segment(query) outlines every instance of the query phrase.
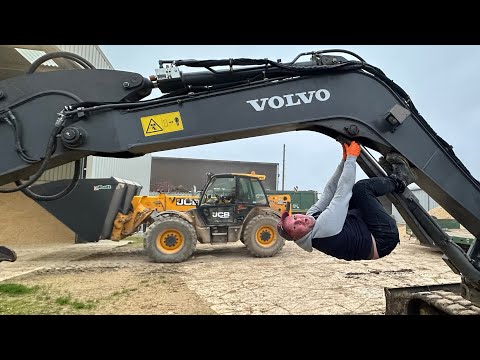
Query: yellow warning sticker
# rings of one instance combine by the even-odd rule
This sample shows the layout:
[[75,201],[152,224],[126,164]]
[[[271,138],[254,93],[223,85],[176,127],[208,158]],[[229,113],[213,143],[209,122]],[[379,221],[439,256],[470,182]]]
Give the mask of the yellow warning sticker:
[[145,136],[150,136],[159,135],[171,132],[177,131],[184,130],[182,120],[179,112],[172,112],[168,113],[141,117],[141,121],[143,130]]

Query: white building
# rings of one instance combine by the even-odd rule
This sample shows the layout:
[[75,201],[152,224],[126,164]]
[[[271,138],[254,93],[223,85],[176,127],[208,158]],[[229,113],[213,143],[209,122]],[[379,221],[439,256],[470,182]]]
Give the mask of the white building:
[[[74,242],[75,234],[37,204],[20,192],[0,195],[0,209],[5,216],[0,224],[0,244],[5,245],[20,243],[36,243]],[[34,61],[46,53],[62,51],[71,52],[83,57],[99,69],[113,69],[112,65],[98,45],[0,45],[0,80],[23,75]],[[84,159],[84,178],[108,178],[113,176],[136,182],[143,186],[141,194],[148,195],[150,186],[151,154],[142,157],[127,159],[106,158],[91,156]],[[46,171],[38,181],[50,181],[73,178],[74,162]],[[62,58],[55,58],[47,61],[35,71],[46,71],[77,69],[81,68],[77,63]]]
[[[141,157],[129,159],[106,158],[102,157],[89,156],[85,162],[85,178],[108,178],[112,176],[136,182],[143,186],[141,195],[148,195],[150,186],[151,154],[148,154]],[[90,62],[98,69],[113,69],[113,67],[99,47],[96,45],[56,45],[59,51],[71,52],[81,56]],[[73,177],[73,163],[48,171],[40,180],[56,180]]]
[[[410,187],[409,188],[419,201],[420,205],[427,211],[429,211],[434,208],[440,205],[433,199],[423,190],[417,186],[415,187]],[[405,224],[405,220],[403,219],[398,211],[395,207],[396,206],[392,206],[392,215],[396,221],[396,222],[401,224]]]

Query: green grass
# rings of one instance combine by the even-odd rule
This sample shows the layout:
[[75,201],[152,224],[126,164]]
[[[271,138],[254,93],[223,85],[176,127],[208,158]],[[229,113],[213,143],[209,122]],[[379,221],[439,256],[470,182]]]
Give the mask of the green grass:
[[124,240],[131,241],[131,243],[127,245],[129,246],[134,247],[143,247],[144,236],[134,235],[122,239]]
[[59,305],[66,305],[70,304],[71,300],[71,298],[70,296],[66,296],[64,297],[60,297],[56,299],[55,298],[55,303]]
[[75,309],[92,309],[95,305],[93,301],[87,301],[86,303],[75,300],[72,299],[70,295],[60,297],[55,300],[55,303],[59,305],[69,305],[73,307]]
[[142,243],[143,245],[143,241],[144,237],[139,235],[132,235],[123,239],[124,240],[131,241],[135,243]]
[[130,292],[137,290],[136,288],[126,289],[128,288],[124,289],[123,289],[119,291],[114,291],[116,292],[112,293],[112,296],[116,296]]
[[58,296],[48,288],[37,286],[26,286],[21,284],[9,283],[0,283],[0,314],[20,315],[39,314],[68,314],[85,313],[85,311],[95,307],[95,302],[90,300],[85,301],[81,301],[74,299],[69,295]]
[[20,295],[29,294],[37,291],[38,290],[38,286],[30,287],[20,284],[10,283],[6,283],[4,284],[0,284],[0,294],[4,294],[12,296],[16,296]]
[[86,303],[75,301],[71,303],[71,306],[76,309],[91,309],[96,306],[95,305],[94,303],[90,301]]

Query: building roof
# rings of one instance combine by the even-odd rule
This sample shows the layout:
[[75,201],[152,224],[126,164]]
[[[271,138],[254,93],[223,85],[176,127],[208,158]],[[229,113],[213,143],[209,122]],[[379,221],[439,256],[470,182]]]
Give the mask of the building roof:
[[164,156],[152,155],[152,160],[159,160],[163,159],[174,160],[196,161],[215,162],[222,162],[243,163],[262,164],[277,165],[280,163],[265,162],[249,161],[235,160],[207,159],[197,158],[193,158],[187,157],[189,158],[177,157],[168,157]]
[[[28,70],[32,63],[40,57],[47,53],[63,51],[67,51],[76,53],[81,52],[85,52],[78,55],[85,58],[89,61],[93,63],[92,59],[89,59],[87,55],[95,56],[102,59],[102,63],[105,63],[107,67],[113,68],[108,60],[101,50],[97,45],[74,45],[70,46],[58,45],[0,45],[0,80],[23,75]],[[40,72],[49,71],[75,69],[83,68],[75,62],[64,58],[54,58],[40,65],[36,71]]]

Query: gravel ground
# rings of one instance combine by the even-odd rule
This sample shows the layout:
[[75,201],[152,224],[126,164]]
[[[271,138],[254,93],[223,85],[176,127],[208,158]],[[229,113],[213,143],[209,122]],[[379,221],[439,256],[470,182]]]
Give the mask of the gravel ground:
[[442,253],[420,245],[415,239],[411,239],[403,233],[401,244],[387,257],[379,260],[350,262],[335,259],[316,251],[308,254],[289,241],[280,254],[272,258],[252,258],[240,242],[226,245],[198,245],[196,253],[188,261],[178,264],[156,264],[149,261],[139,244],[130,244],[126,241],[119,242],[103,241],[88,244],[27,247],[17,247],[18,260],[14,263],[0,263],[0,281],[42,286],[55,294],[65,294],[81,301],[90,301],[96,304],[93,309],[85,309],[83,313],[102,314],[384,314],[385,306],[384,288],[459,282],[460,278],[450,270],[441,258]]

